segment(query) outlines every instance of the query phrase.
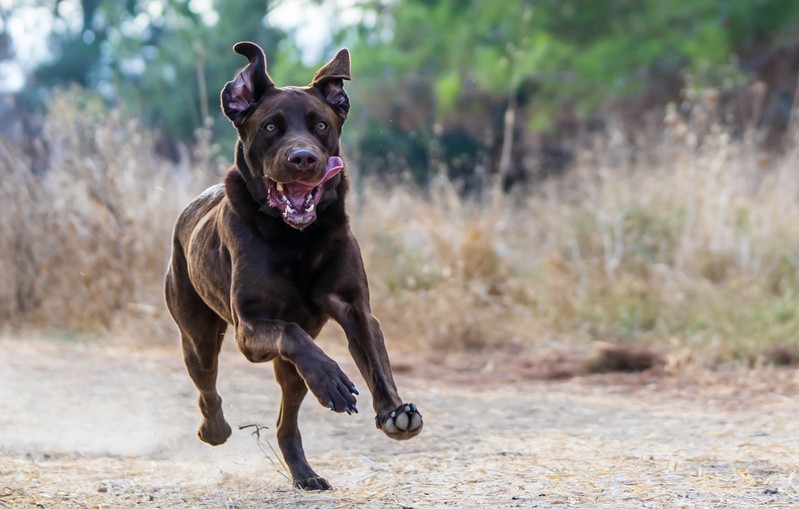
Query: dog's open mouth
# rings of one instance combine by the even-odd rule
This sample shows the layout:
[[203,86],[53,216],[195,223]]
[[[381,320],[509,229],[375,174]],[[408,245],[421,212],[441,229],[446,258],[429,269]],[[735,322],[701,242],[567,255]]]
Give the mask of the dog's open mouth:
[[270,206],[279,209],[285,222],[294,228],[303,229],[312,223],[316,218],[316,208],[322,196],[324,183],[331,179],[343,169],[343,160],[339,157],[333,156],[328,159],[324,173],[320,179],[314,182],[302,181],[280,182],[267,178],[268,196],[268,202]]

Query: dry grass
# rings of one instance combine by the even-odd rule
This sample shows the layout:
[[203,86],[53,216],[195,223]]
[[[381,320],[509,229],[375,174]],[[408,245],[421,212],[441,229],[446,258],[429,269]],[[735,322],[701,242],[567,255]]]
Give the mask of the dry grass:
[[582,152],[574,169],[563,179],[553,180],[524,195],[509,196],[493,193],[480,202],[460,199],[447,182],[438,182],[425,196],[394,187],[381,193],[368,192],[357,224],[379,295],[376,306],[395,334],[438,346],[490,346],[555,337],[616,342],[660,342],[675,350],[686,347],[710,360],[791,361],[799,350],[799,258],[799,178],[796,174],[799,150],[772,157],[757,150],[753,132],[735,141],[719,127],[707,124],[699,106],[690,120],[671,115],[655,137],[634,141],[647,149],[632,150],[629,140],[613,132]]
[[184,205],[208,183],[218,178],[208,157],[195,166],[174,166],[153,155],[153,139],[133,120],[105,110],[100,102],[74,91],[57,97],[50,106],[42,142],[49,152],[49,170],[37,176],[31,173],[27,159],[8,141],[0,140],[0,160],[3,166],[0,192],[3,214],[0,224],[0,264],[13,270],[4,271],[0,288],[0,319],[14,330],[39,328],[60,337],[78,333],[127,333],[135,342],[165,335],[161,288],[170,247],[172,222]]
[[[557,340],[658,342],[677,352],[686,347],[695,355],[715,360],[744,360],[795,359],[799,346],[799,259],[799,182],[795,170],[799,162],[799,147],[779,157],[760,154],[751,132],[734,141],[698,108],[688,121],[671,114],[656,136],[635,141],[639,149],[614,132],[580,153],[575,168],[564,178],[513,196],[488,191],[481,199],[465,199],[443,178],[424,191],[365,181],[353,195],[351,213],[370,276],[374,307],[394,347],[479,348]],[[0,282],[0,317],[14,329],[108,333],[134,340],[173,341],[173,329],[162,306],[161,281],[168,254],[171,225],[179,210],[208,183],[218,180],[223,168],[209,156],[207,139],[191,164],[172,165],[152,156],[152,142],[136,123],[73,93],[58,98],[51,107],[44,139],[51,153],[49,172],[31,176],[26,159],[7,143],[0,144],[2,218],[0,226],[0,263],[7,268]]]

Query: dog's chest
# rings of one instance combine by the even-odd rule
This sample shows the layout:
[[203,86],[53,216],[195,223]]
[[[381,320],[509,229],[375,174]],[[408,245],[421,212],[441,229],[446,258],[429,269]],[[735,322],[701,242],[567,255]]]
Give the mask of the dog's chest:
[[271,261],[272,274],[278,284],[283,287],[293,289],[290,293],[294,293],[301,297],[312,293],[316,281],[320,279],[323,256],[312,252],[306,249],[282,249],[275,254]]
[[321,327],[325,320],[323,311],[314,301],[313,296],[317,294],[319,281],[319,274],[311,269],[305,260],[285,260],[275,266],[272,279],[267,286],[267,306],[275,314],[275,318],[289,322],[297,323],[307,331],[311,333]]

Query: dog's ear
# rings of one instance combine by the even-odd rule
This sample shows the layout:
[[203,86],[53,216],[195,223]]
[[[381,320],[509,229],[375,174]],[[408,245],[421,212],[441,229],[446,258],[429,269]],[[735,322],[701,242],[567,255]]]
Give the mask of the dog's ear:
[[248,58],[249,62],[247,66],[239,72],[235,79],[227,83],[221,93],[222,108],[226,116],[235,124],[242,118],[244,112],[258,102],[264,93],[275,86],[266,70],[266,60],[263,50],[256,44],[249,42],[239,42],[233,47],[234,51]]
[[319,90],[326,100],[333,108],[342,119],[346,119],[350,106],[349,99],[343,87],[343,80],[350,80],[350,56],[349,52],[346,48],[340,50],[334,58],[317,71],[310,85]]

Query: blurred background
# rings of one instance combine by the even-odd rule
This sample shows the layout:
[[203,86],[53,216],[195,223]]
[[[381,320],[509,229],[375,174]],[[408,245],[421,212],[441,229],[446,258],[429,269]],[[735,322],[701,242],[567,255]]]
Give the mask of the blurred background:
[[236,134],[219,110],[219,91],[246,62],[230,48],[241,39],[257,42],[266,50],[269,71],[277,85],[308,84],[315,70],[343,46],[351,50],[353,80],[346,84],[353,106],[343,139],[353,189],[350,211],[369,271],[374,310],[384,325],[391,348],[459,349],[518,348],[530,345],[643,344],[673,359],[700,358],[702,362],[795,363],[799,358],[799,150],[795,102],[799,69],[799,5],[789,0],[613,0],[597,2],[570,0],[320,0],[314,1],[100,0],[0,0],[0,331],[8,337],[35,335],[70,340],[101,338],[133,344],[172,344],[178,340],[160,295],[174,217],[198,192],[220,179],[230,161]]

